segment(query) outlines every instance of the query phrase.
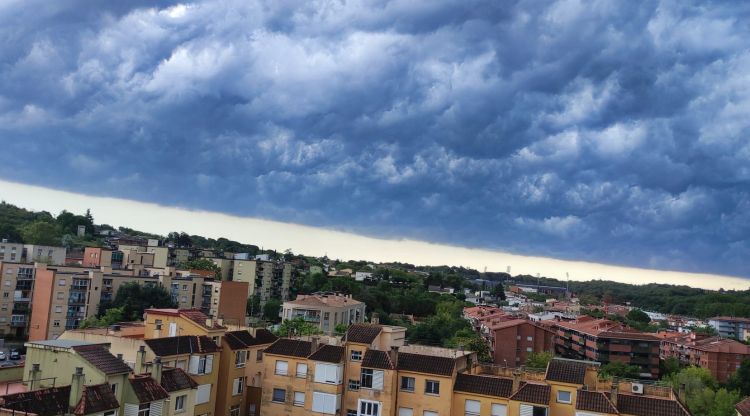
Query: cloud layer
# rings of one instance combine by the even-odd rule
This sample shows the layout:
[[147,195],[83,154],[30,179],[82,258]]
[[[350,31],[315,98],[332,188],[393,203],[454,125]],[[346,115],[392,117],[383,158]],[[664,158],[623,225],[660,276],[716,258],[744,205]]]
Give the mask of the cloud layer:
[[529,254],[648,267],[746,275],[750,245],[750,6],[743,3],[568,1],[549,2],[433,1],[312,1],[308,2],[211,0],[150,6],[151,2],[54,2],[17,0],[0,3],[0,177],[92,194],[116,196],[336,228],[380,236],[400,236]]

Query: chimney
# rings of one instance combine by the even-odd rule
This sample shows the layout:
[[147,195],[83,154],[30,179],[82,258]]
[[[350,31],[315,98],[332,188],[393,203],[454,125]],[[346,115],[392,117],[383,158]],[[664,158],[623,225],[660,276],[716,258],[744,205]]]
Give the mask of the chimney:
[[679,387],[678,393],[678,397],[681,402],[685,403],[686,401],[686,385],[685,383],[681,383]]
[[371,323],[374,324],[379,324],[379,316],[378,314],[374,312],[372,315],[371,319]]
[[123,354],[121,353],[117,353],[119,354],[116,354],[117,359],[121,360],[122,362],[123,358]]
[[211,318],[207,318],[205,322],[205,326],[209,328],[213,327],[213,320]]
[[521,372],[516,370],[517,371],[513,371],[512,376],[512,393],[514,394],[519,390],[520,386],[521,376]]
[[311,338],[311,353],[316,351],[318,350],[319,342],[319,337],[315,336]]
[[161,338],[161,332],[162,324],[158,324],[158,322],[155,326],[153,337],[154,338]]
[[611,401],[615,408],[617,408],[618,404],[618,394],[619,388],[617,378],[614,378],[611,385],[610,401]]
[[82,367],[76,367],[72,379],[70,387],[69,406],[72,407],[76,407],[81,398],[83,392],[85,379]]
[[398,363],[398,359],[399,347],[397,346],[391,346],[389,353],[389,357],[391,361],[394,366],[394,368],[397,367]]
[[159,384],[161,384],[162,372],[162,365],[161,358],[159,357],[155,357],[153,361],[153,363],[151,371],[151,377]]
[[30,372],[30,385],[29,390],[33,392],[34,389],[39,387],[39,382],[41,378],[41,375],[40,364],[36,363],[34,363]]
[[142,345],[137,352],[136,356],[136,360],[134,369],[133,369],[136,374],[141,374],[144,370],[145,357],[146,353],[145,350],[145,346]]

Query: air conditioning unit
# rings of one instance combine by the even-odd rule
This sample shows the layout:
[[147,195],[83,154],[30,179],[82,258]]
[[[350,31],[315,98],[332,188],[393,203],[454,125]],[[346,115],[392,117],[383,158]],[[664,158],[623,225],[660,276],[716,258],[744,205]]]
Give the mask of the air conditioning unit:
[[632,393],[639,394],[643,394],[644,388],[643,384],[637,383],[632,383],[631,388]]

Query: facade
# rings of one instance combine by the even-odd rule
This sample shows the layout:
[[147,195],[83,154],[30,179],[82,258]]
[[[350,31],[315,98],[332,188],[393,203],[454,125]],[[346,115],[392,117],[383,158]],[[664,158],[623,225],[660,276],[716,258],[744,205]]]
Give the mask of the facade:
[[23,261],[28,262],[38,262],[53,265],[64,265],[66,258],[66,247],[46,246],[40,245],[24,244],[23,249]]
[[281,299],[283,302],[289,299],[292,282],[292,267],[290,263],[270,261],[236,259],[233,262],[232,277],[232,281],[243,282],[248,282],[248,297],[259,296],[261,305],[263,305],[270,299]]
[[203,284],[203,302],[201,307],[201,311],[208,316],[222,319],[229,324],[240,325],[244,325],[246,315],[248,282],[221,281],[210,281]]
[[742,361],[750,358],[750,347],[735,340],[719,337],[702,338],[693,333],[687,335],[661,340],[661,359],[676,358],[683,364],[697,366],[708,369],[715,378],[721,382],[726,382],[729,378],[739,367]]
[[227,329],[223,324],[222,320],[209,318],[198,309],[152,309],[145,310],[144,327],[144,337],[147,339],[180,336],[181,335],[189,335],[204,336],[212,340],[220,346],[222,337]]
[[555,348],[555,332],[549,327],[542,324],[520,319],[515,319],[508,321],[500,322],[492,327],[491,348],[493,356],[493,362],[498,365],[517,367],[524,364],[530,353],[553,352]]
[[98,247],[86,247],[84,250],[83,256],[81,264],[84,267],[91,267],[96,268],[104,266],[105,267],[112,267],[112,255],[113,251],[109,249]]
[[364,322],[366,304],[352,298],[351,295],[342,295],[334,293],[317,293],[310,295],[298,295],[294,301],[284,302],[282,306],[282,320],[290,320],[301,317],[306,321],[315,324],[325,335],[333,335],[337,324],[347,325]]
[[17,263],[23,261],[23,255],[24,245],[20,243],[9,243],[4,238],[0,244],[0,262]]
[[610,362],[617,361],[640,367],[640,377],[658,379],[659,371],[660,339],[650,334],[628,329],[619,323],[605,319],[595,319],[588,317],[582,317],[575,321],[557,323],[557,332],[555,340],[555,352],[563,357],[569,358],[590,360],[606,364]]
[[716,330],[721,337],[730,338],[743,339],[745,332],[750,330],[750,318],[722,317],[713,317],[708,320],[708,324]]

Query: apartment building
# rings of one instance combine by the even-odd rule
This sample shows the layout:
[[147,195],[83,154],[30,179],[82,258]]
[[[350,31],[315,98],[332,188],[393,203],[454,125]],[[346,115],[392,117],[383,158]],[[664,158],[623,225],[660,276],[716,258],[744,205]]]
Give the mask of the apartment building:
[[599,364],[585,361],[553,359],[544,374],[477,365],[476,354],[439,348],[397,345],[397,341],[379,325],[352,325],[341,345],[318,345],[315,341],[281,338],[265,350],[264,361],[267,373],[263,385],[261,415],[299,415],[312,413],[366,416],[480,416],[602,416],[607,415],[650,416],[686,416],[691,415],[672,389],[650,384],[615,382],[598,378]]
[[66,255],[66,247],[49,246],[28,244],[24,244],[23,249],[23,261],[28,262],[38,262],[50,265],[65,265]]
[[284,320],[289,320],[301,317],[306,321],[315,324],[325,335],[333,335],[337,324],[347,325],[364,322],[366,304],[356,300],[349,295],[345,295],[329,292],[325,292],[308,295],[298,295],[294,301],[283,302],[281,315]]
[[201,311],[207,315],[216,318],[221,318],[227,323],[237,325],[244,325],[247,314],[247,300],[248,282],[220,281],[206,281],[203,285],[203,298],[201,306]]
[[198,309],[191,309],[151,308],[144,311],[144,337],[147,339],[180,336],[181,335],[188,335],[205,336],[220,345],[222,337],[227,330],[221,319],[216,319],[210,318]]
[[719,336],[726,338],[742,339],[746,331],[750,331],[750,318],[744,318],[721,316],[708,319],[708,325],[712,327],[717,331]]
[[[104,267],[113,267],[113,250],[99,247],[86,247],[84,250],[83,256],[81,264],[84,267],[91,267],[95,268]],[[122,262],[120,257],[120,267]],[[123,252],[119,252],[121,256]]]
[[16,263],[23,261],[23,249],[24,245],[21,243],[9,243],[7,239],[3,239],[0,243],[0,262]]
[[488,331],[491,335],[490,343],[494,364],[516,367],[524,365],[530,353],[555,352],[555,332],[550,326],[543,323],[532,322],[524,319],[513,319],[490,324]]
[[750,347],[733,339],[723,338],[719,336],[713,337],[701,337],[692,332],[691,334],[668,338],[661,341],[661,359],[676,358],[684,365],[692,365],[708,369],[715,378],[721,382],[726,382],[729,378],[739,367],[742,361],[750,358]]
[[165,268],[169,266],[169,248],[164,246],[152,245],[150,244],[158,244],[158,241],[154,240],[149,240],[149,245],[145,246],[137,245],[122,244],[118,246],[118,250],[123,252],[126,260],[125,263],[129,264],[134,261],[137,265],[138,258],[151,264],[151,266],[159,268]]
[[658,379],[659,369],[660,340],[653,335],[630,329],[619,323],[605,319],[595,319],[588,317],[580,317],[576,321],[566,322],[557,322],[557,331],[555,341],[555,352],[563,357],[570,358],[591,360],[606,364],[612,361],[617,361],[640,367],[640,377],[645,378]]
[[268,299],[275,299],[288,300],[290,295],[290,290],[292,283],[292,267],[290,263],[272,261],[250,260],[233,260],[232,277],[231,281],[248,282],[248,297],[258,295],[262,306]]

